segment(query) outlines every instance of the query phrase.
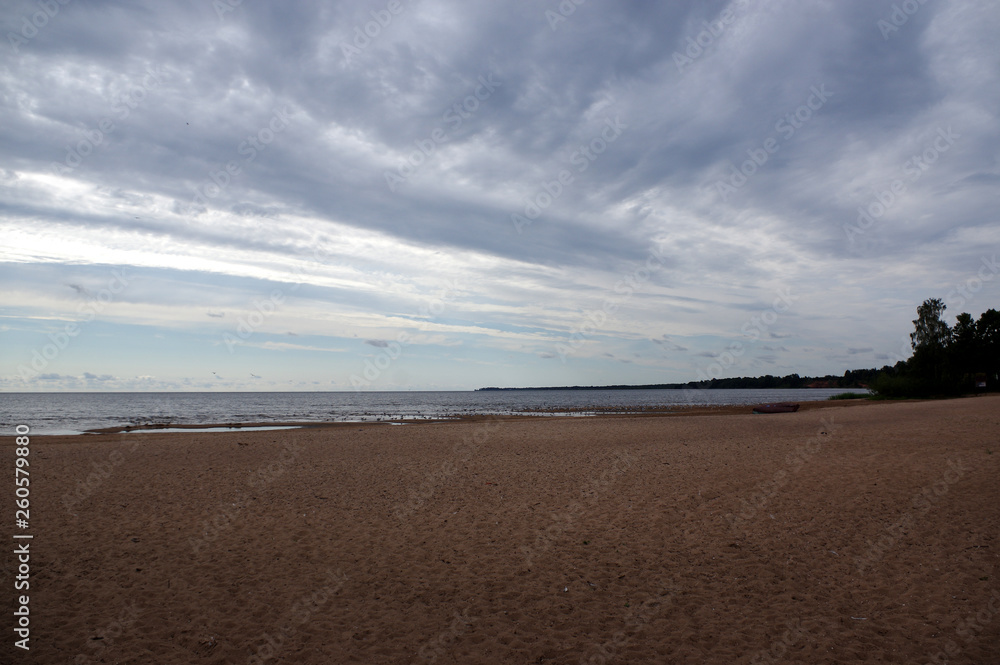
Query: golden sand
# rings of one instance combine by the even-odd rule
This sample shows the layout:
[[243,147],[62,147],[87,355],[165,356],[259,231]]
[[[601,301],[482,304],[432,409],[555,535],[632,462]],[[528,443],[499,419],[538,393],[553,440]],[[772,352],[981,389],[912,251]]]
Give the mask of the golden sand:
[[[510,419],[396,426],[365,424],[310,429],[213,434],[138,434],[31,438],[31,652],[13,648],[13,616],[8,611],[0,661],[32,663],[720,663],[930,663],[1000,663],[1000,396],[936,402],[808,406],[796,414]],[[10,554],[4,560],[9,601],[16,559]]]

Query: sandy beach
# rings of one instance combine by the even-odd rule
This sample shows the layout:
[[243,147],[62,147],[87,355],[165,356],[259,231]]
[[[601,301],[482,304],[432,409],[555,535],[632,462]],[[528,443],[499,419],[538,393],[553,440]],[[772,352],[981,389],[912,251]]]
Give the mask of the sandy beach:
[[[1000,395],[937,402],[813,404],[797,413],[772,415],[725,413],[690,416],[501,419],[411,425],[350,424],[310,429],[213,434],[130,434],[31,438],[30,652],[13,647],[15,593],[8,581],[3,663],[719,663],[997,663],[1000,651]],[[11,581],[19,563],[8,547],[4,578]],[[13,467],[13,437],[4,437],[7,463]]]

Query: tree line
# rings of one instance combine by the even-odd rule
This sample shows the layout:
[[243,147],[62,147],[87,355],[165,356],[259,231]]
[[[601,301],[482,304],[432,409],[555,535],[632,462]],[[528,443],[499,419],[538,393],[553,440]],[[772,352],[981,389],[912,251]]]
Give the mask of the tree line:
[[880,369],[870,369],[848,370],[843,376],[831,375],[813,377],[794,374],[783,376],[766,375],[757,377],[742,377],[720,378],[682,383],[672,383],[629,385],[618,385],[538,387],[513,388],[487,387],[476,389],[482,391],[553,390],[637,390],[670,389],[675,390],[696,388],[701,389],[792,389],[816,387],[821,388],[867,388],[869,383],[879,374]]
[[960,313],[951,327],[942,317],[946,307],[940,299],[927,299],[918,307],[913,332],[910,336],[913,353],[909,359],[897,362],[893,367],[884,367],[875,378],[870,387],[878,396],[890,398],[948,396],[999,389],[1000,383],[1000,312],[992,308],[986,311],[976,320],[968,313]]
[[946,396],[998,390],[1000,386],[1000,312],[994,309],[986,310],[977,321],[968,313],[959,314],[954,325],[950,327],[942,317],[946,307],[940,299],[928,299],[918,307],[913,332],[910,336],[913,353],[910,358],[881,368],[847,370],[843,376],[831,375],[812,377],[799,375],[719,378],[692,382],[636,385],[574,386],[519,388],[488,387],[477,389],[484,391],[515,390],[625,390],[648,389],[741,389],[868,388],[878,397],[894,398]]

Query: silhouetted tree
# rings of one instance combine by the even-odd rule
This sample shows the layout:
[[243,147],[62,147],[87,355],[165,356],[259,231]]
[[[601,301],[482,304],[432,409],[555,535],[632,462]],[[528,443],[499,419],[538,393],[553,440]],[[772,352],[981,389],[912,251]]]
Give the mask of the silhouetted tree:
[[961,389],[967,390],[973,387],[973,378],[977,371],[983,371],[979,366],[980,362],[980,341],[977,335],[976,324],[971,315],[967,313],[960,313],[952,330],[949,342],[949,368],[951,373]]
[[948,325],[941,317],[946,307],[940,299],[927,299],[917,310],[918,318],[912,322],[916,328],[910,336],[914,352],[908,364],[916,381],[920,384],[919,388],[920,392],[936,392],[944,388],[946,374],[948,373],[946,353],[951,336],[951,332]]
[[995,389],[1000,386],[1000,312],[991,308],[982,314],[976,324],[976,336],[978,344],[977,355],[977,360],[982,367],[977,370],[987,374],[991,388]]
[[986,310],[976,322],[969,313],[958,314],[953,329],[941,318],[946,306],[938,299],[928,299],[917,309],[918,318],[913,321],[914,331],[910,336],[914,352],[910,360],[898,362],[893,368],[883,367],[871,384],[872,390],[885,397],[923,397],[968,392],[975,389],[977,380],[987,377],[988,389],[1000,388],[1000,312],[994,309]]
[[912,345],[915,352],[923,349],[944,350],[950,338],[950,331],[948,325],[941,317],[946,307],[940,299],[928,299],[917,309],[918,319],[913,321],[916,330],[910,335]]

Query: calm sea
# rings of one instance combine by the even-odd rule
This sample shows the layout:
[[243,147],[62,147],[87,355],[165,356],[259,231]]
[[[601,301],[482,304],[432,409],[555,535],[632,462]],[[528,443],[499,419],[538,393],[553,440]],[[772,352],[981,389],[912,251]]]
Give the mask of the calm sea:
[[457,416],[479,414],[521,414],[563,409],[604,411],[608,410],[665,409],[691,405],[747,405],[765,402],[822,400],[844,390],[805,389],[801,390],[582,390],[411,392],[263,392],[215,393],[0,393],[0,432],[12,434],[16,424],[27,424],[34,434],[78,433],[90,429],[156,423],[189,424],[216,424],[303,421],[365,421]]

